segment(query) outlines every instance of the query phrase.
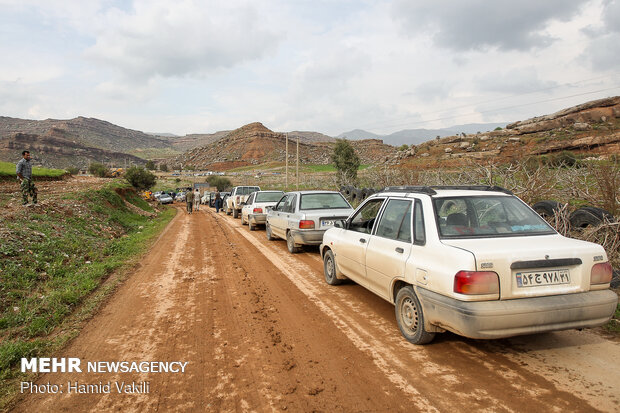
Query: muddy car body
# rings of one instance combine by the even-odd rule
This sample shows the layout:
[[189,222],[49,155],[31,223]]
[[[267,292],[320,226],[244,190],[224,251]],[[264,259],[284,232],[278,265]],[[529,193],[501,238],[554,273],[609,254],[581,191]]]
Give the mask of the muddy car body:
[[343,278],[349,278],[395,305],[396,318],[402,334],[411,342],[421,344],[431,341],[435,333],[447,330],[471,338],[497,338],[549,331],[597,326],[606,323],[615,311],[618,297],[609,287],[612,271],[605,250],[599,245],[561,236],[523,202],[507,191],[494,187],[403,187],[389,189],[371,196],[346,220],[326,232],[321,246],[326,282],[337,285]]
[[302,245],[317,245],[321,244],[325,231],[332,227],[336,221],[344,219],[354,210],[339,192],[333,191],[296,191],[284,194],[280,201],[272,208],[268,208],[266,223],[267,238],[271,240],[278,237],[286,240],[288,249],[291,253],[298,252]]

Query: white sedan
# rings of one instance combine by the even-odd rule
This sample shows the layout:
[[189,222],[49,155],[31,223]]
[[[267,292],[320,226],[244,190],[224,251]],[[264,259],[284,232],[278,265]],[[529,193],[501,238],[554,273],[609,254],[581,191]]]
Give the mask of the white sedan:
[[325,279],[328,284],[335,285],[347,277],[395,305],[396,321],[404,337],[415,345],[431,342],[436,333],[448,330],[466,337],[488,339],[550,331],[598,326],[606,323],[614,313],[618,300],[617,294],[609,289],[613,271],[605,251],[600,245],[561,236],[527,205],[508,191],[495,187],[405,187],[389,188],[370,197],[346,220],[339,222],[325,233],[320,249],[324,262]]
[[256,225],[265,225],[267,215],[266,210],[267,207],[273,207],[282,197],[284,193],[283,191],[257,191],[252,193],[244,203],[242,203],[241,216],[241,225],[248,224],[249,230],[251,231],[255,230]]

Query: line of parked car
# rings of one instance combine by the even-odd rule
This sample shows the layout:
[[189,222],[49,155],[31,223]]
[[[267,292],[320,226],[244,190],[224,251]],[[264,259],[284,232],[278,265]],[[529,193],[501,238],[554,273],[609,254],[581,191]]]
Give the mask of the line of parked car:
[[402,335],[413,344],[426,344],[438,333],[448,331],[470,338],[488,339],[559,330],[604,325],[616,311],[618,295],[609,289],[614,272],[603,247],[597,244],[564,237],[556,232],[540,215],[509,191],[498,187],[478,186],[423,186],[391,187],[368,195],[355,211],[339,191],[266,191],[247,186],[233,188],[224,209],[252,230],[264,224],[268,240],[285,239],[290,253],[300,252],[303,245],[319,245],[326,284],[336,285],[350,279],[395,305],[395,317]]

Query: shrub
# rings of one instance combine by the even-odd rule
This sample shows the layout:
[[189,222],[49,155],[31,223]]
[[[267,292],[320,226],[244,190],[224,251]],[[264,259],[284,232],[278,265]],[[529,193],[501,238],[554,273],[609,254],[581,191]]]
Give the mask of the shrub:
[[212,186],[213,186],[217,187],[218,191],[223,191],[227,188],[228,188],[232,187],[232,183],[228,178],[220,176],[212,175],[207,178],[207,182]]
[[79,168],[75,167],[70,167],[66,169],[67,172],[72,175],[76,175],[79,174]]
[[101,163],[95,162],[94,162],[90,164],[88,169],[91,174],[98,177],[107,177],[109,173],[109,172],[106,166]]
[[133,166],[128,169],[125,174],[125,178],[131,185],[137,189],[141,190],[145,190],[151,188],[155,184],[156,180],[155,175],[141,167],[137,167]]
[[361,162],[359,157],[350,143],[345,139],[337,139],[337,142],[332,153],[331,160],[337,170],[337,177],[339,186],[349,184],[355,184],[357,180],[357,171]]
[[164,163],[160,165],[160,171],[164,172],[168,172],[169,169],[168,168],[167,164]]
[[148,170],[154,170],[156,169],[154,161],[150,160],[147,160],[146,165],[145,163],[145,168]]

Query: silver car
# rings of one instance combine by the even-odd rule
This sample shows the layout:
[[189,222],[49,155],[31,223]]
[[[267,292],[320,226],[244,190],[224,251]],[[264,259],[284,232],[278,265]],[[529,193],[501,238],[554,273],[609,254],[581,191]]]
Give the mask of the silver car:
[[247,222],[250,231],[254,230],[258,224],[263,225],[266,223],[266,215],[267,217],[266,208],[269,207],[274,207],[284,194],[284,191],[256,191],[251,194],[245,203],[242,203],[241,218],[241,223],[246,224]]
[[267,208],[266,229],[267,240],[272,240],[278,237],[286,240],[289,252],[293,253],[301,251],[301,245],[318,245],[322,243],[324,231],[333,227],[335,221],[345,219],[353,212],[353,208],[339,192],[333,191],[296,191],[286,193],[273,208]]

